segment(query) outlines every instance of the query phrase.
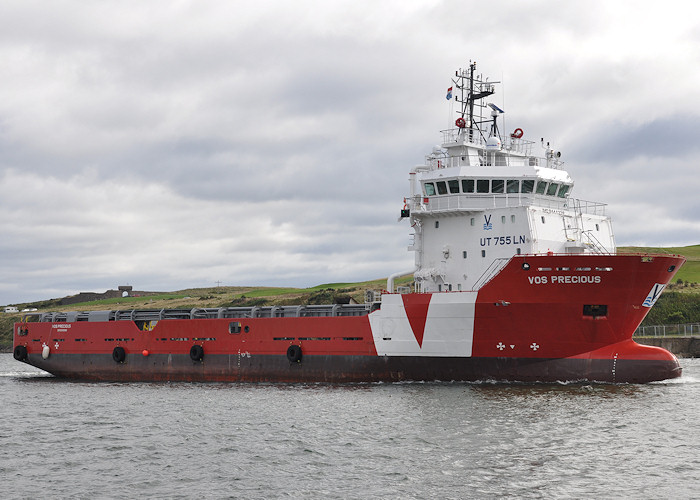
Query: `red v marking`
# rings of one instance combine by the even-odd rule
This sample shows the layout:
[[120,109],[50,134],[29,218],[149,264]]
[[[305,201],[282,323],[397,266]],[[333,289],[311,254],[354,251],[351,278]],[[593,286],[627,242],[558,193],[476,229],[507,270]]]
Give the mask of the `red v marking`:
[[422,345],[428,309],[432,294],[404,294],[402,297],[407,317],[414,335],[421,349]]

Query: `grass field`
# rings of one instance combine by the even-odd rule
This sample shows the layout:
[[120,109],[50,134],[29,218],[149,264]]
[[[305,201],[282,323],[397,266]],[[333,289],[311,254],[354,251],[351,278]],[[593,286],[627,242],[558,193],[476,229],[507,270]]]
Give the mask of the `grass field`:
[[[230,287],[200,288],[158,293],[150,292],[146,295],[130,297],[121,297],[62,305],[58,304],[58,299],[34,303],[18,304],[19,309],[36,307],[41,311],[59,311],[72,310],[77,311],[111,309],[147,309],[211,307],[222,307],[234,305],[244,305],[252,300],[263,301],[271,305],[300,304],[321,293],[328,295],[339,294],[349,295],[358,302],[363,302],[365,290],[382,290],[386,285],[386,279],[354,283],[326,283],[307,288],[277,287]],[[397,286],[412,281],[411,275],[396,280]]]
[[676,274],[673,281],[681,280],[686,283],[700,283],[700,245],[694,245],[682,247],[621,247],[617,249],[621,253],[651,253],[678,254],[685,257],[687,261]]

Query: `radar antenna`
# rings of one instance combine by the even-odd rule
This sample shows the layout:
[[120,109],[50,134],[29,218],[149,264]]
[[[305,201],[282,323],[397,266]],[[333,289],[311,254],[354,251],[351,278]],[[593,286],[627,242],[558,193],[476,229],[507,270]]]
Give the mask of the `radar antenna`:
[[497,119],[499,115],[505,112],[493,103],[488,103],[488,105],[492,110],[491,114],[492,120],[490,135],[495,137],[499,136],[497,123]]
[[[469,140],[472,141],[474,137],[474,133],[477,132],[483,137],[484,134],[479,125],[490,120],[484,120],[483,109],[485,106],[480,100],[495,93],[494,82],[484,81],[481,76],[475,76],[476,62],[470,62],[469,68],[465,70],[458,70],[453,81],[454,86],[460,91],[455,99],[461,104],[461,108],[458,112],[459,116],[457,125],[461,128],[468,127]],[[499,108],[491,106],[493,110],[503,113]],[[479,116],[475,116],[475,106],[479,111]]]

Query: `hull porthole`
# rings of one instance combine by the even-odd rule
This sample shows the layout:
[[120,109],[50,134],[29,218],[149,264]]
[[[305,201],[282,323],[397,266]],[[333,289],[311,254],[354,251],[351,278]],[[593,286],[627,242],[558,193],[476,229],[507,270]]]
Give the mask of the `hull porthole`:
[[287,357],[290,362],[295,363],[300,363],[302,358],[302,353],[301,346],[297,345],[290,345],[287,351]]
[[124,348],[120,347],[116,347],[113,349],[112,356],[113,360],[118,363],[122,363],[125,361],[126,355]]
[[204,351],[202,346],[200,345],[193,345],[190,350],[190,358],[194,361],[202,361],[204,356]]
[[19,345],[14,348],[14,350],[13,355],[15,360],[20,361],[24,361],[28,358],[28,353],[26,347],[24,346]]

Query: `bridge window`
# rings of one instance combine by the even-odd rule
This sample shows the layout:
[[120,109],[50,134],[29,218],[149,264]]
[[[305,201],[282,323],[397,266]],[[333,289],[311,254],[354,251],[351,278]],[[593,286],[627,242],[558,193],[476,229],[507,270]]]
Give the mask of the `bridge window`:
[[504,215],[505,216],[501,216],[502,225],[503,224],[507,223],[506,222],[506,216]]
[[439,227],[439,221],[436,220],[435,223],[435,228],[438,229]]
[[459,187],[459,181],[455,179],[447,181],[448,183],[449,190],[451,194],[457,194],[460,192]]
[[503,193],[504,191],[504,180],[500,179],[495,179],[493,180],[492,181],[492,193]]
[[511,214],[511,223],[515,223],[515,218],[517,217],[513,214],[512,216]]
[[547,191],[547,195],[551,196],[555,196],[557,192],[557,190],[559,186],[557,183],[550,183],[548,188]]
[[520,189],[520,185],[519,187],[520,182],[519,180],[515,180],[509,179],[511,180],[507,180],[506,191],[508,193],[518,193]]
[[536,194],[544,194],[546,189],[547,183],[546,181],[538,181],[536,189]]
[[481,250],[482,258],[485,257],[486,257],[486,252],[485,250]]
[[472,217],[470,220],[470,225],[473,226],[475,225],[475,218]]
[[435,195],[435,187],[433,183],[425,183],[424,186],[426,196],[431,196]]
[[467,251],[463,251],[463,258],[466,259],[467,257]]
[[489,189],[490,181],[486,179],[480,179],[476,181],[477,193],[489,193]]
[[473,193],[474,191],[475,183],[474,179],[464,179],[461,181],[462,185],[462,192],[465,193]]
[[557,196],[561,198],[564,198],[566,195],[571,186],[569,185],[562,184],[559,189]]
[[447,194],[447,189],[446,182],[444,181],[439,181],[436,183],[437,185],[438,194],[442,195]]
[[521,192],[524,193],[531,193],[533,192],[534,184],[534,180],[523,180],[521,184]]

